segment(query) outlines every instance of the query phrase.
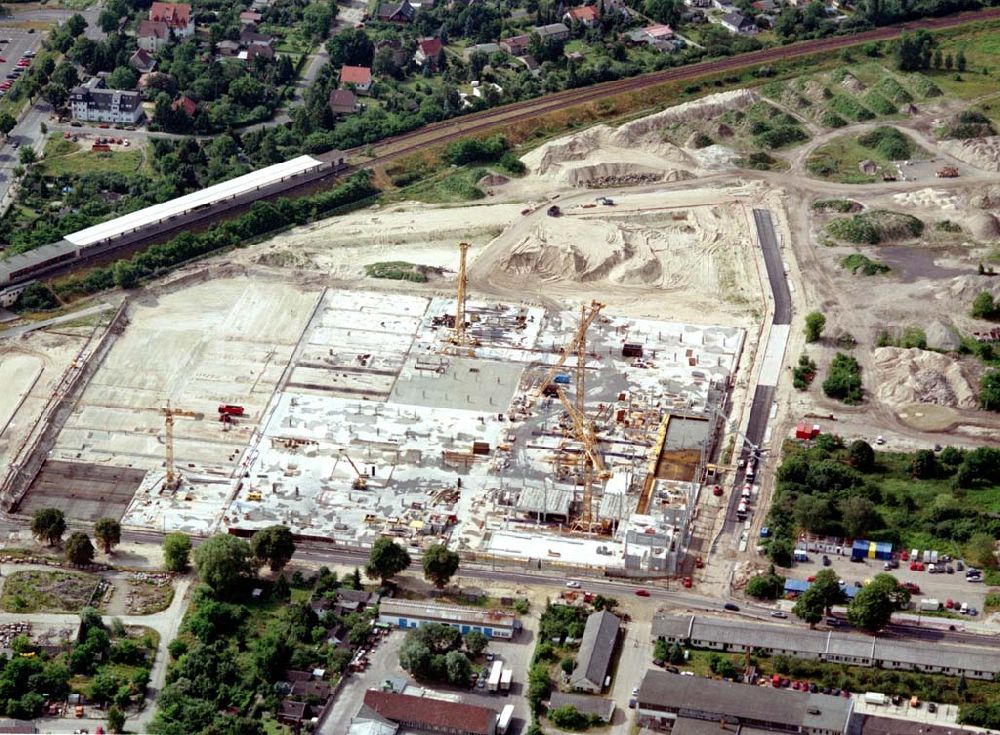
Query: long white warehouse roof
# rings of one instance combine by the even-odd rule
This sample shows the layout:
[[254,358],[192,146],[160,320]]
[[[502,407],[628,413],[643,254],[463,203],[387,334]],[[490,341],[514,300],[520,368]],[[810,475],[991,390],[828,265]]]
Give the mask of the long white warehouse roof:
[[204,189],[160,204],[154,205],[64,236],[66,240],[77,246],[86,246],[108,240],[211,204],[239,196],[327,164],[306,154],[296,158],[255,171],[208,187]]

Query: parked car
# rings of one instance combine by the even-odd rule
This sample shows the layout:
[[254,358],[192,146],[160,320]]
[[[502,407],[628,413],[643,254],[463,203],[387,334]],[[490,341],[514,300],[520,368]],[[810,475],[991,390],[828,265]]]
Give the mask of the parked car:
[[828,626],[833,627],[839,627],[842,623],[840,619],[835,617],[827,617],[825,621]]
[[828,555],[823,555],[822,560],[822,564],[827,567],[831,566],[832,562]]
[[771,617],[776,618],[785,619],[789,616],[784,611],[780,610],[775,610],[770,613]]
[[946,566],[945,570],[947,574],[955,574],[955,567],[950,564]]
[[936,704],[932,702],[928,702],[927,707],[928,711],[934,714],[937,710],[937,706]]
[[581,587],[581,583],[579,581],[571,580],[566,582],[566,587],[575,589]]

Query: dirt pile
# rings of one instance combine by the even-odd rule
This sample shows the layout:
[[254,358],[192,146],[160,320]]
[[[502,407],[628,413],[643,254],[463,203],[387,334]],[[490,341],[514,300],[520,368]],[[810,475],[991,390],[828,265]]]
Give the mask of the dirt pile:
[[[692,177],[695,171],[726,165],[729,159],[716,151],[708,155],[696,155],[700,151],[689,150],[664,140],[664,132],[669,126],[690,122],[713,121],[726,110],[746,108],[756,100],[756,95],[748,90],[736,90],[713,95],[667,109],[655,114],[612,128],[606,125],[598,125],[581,132],[552,141],[525,155],[522,160],[532,174],[552,180],[563,181],[578,187],[596,187],[664,180],[681,180]],[[660,173],[661,179],[648,178],[655,173]]]
[[968,228],[973,237],[980,240],[991,240],[1000,237],[1000,226],[995,216],[987,212],[975,212],[970,214],[966,222]]
[[961,140],[943,140],[938,143],[941,150],[970,165],[986,171],[1000,171],[1000,136],[991,136],[982,138],[973,138]]
[[955,357],[917,349],[903,349],[892,347],[876,348],[873,356],[875,372],[876,396],[882,402],[893,407],[900,407],[914,403],[931,404],[959,408],[972,409],[977,406],[975,377]]
[[961,345],[961,341],[955,329],[950,325],[939,320],[935,320],[930,323],[925,330],[925,334],[928,348],[935,350],[953,351],[958,350]]

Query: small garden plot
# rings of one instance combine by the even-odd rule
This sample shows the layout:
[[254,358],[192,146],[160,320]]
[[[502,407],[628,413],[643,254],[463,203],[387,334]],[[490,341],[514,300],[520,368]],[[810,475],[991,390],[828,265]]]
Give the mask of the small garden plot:
[[5,578],[0,596],[0,605],[5,611],[26,613],[47,612],[76,613],[90,604],[102,580],[94,575],[57,571],[30,571],[17,571]]
[[126,602],[128,614],[147,615],[163,611],[169,607],[174,597],[174,589],[171,575],[165,574],[135,573],[129,580],[130,584]]

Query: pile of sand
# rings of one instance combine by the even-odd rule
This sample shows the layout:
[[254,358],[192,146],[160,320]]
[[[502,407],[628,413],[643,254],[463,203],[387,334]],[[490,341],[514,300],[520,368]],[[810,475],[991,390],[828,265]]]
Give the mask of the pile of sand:
[[882,402],[895,408],[914,403],[931,404],[958,408],[973,409],[977,407],[976,377],[968,374],[960,361],[951,356],[917,349],[903,349],[892,347],[882,347],[875,350],[874,357],[876,396]]
[[969,202],[973,207],[984,209],[1000,208],[1000,186],[985,186],[977,189],[975,193],[970,197]]
[[943,140],[938,143],[941,150],[977,168],[987,171],[1000,171],[1000,136],[989,136],[989,137],[960,140]]
[[926,188],[917,190],[895,194],[892,199],[900,205],[909,206],[925,209],[938,209],[957,210],[961,202],[958,197],[945,191],[932,188]]
[[965,221],[965,223],[973,237],[980,240],[990,240],[1000,237],[1000,226],[995,216],[987,212],[972,212]]
[[748,90],[734,90],[713,95],[667,109],[655,114],[612,128],[606,125],[598,125],[576,134],[557,139],[526,154],[522,160],[532,174],[554,181],[565,181],[573,186],[584,187],[615,185],[644,182],[657,171],[665,181],[689,178],[698,170],[717,167],[733,158],[716,150],[691,151],[665,141],[662,132],[672,125],[716,120],[725,110],[745,108],[757,100],[756,94]]

